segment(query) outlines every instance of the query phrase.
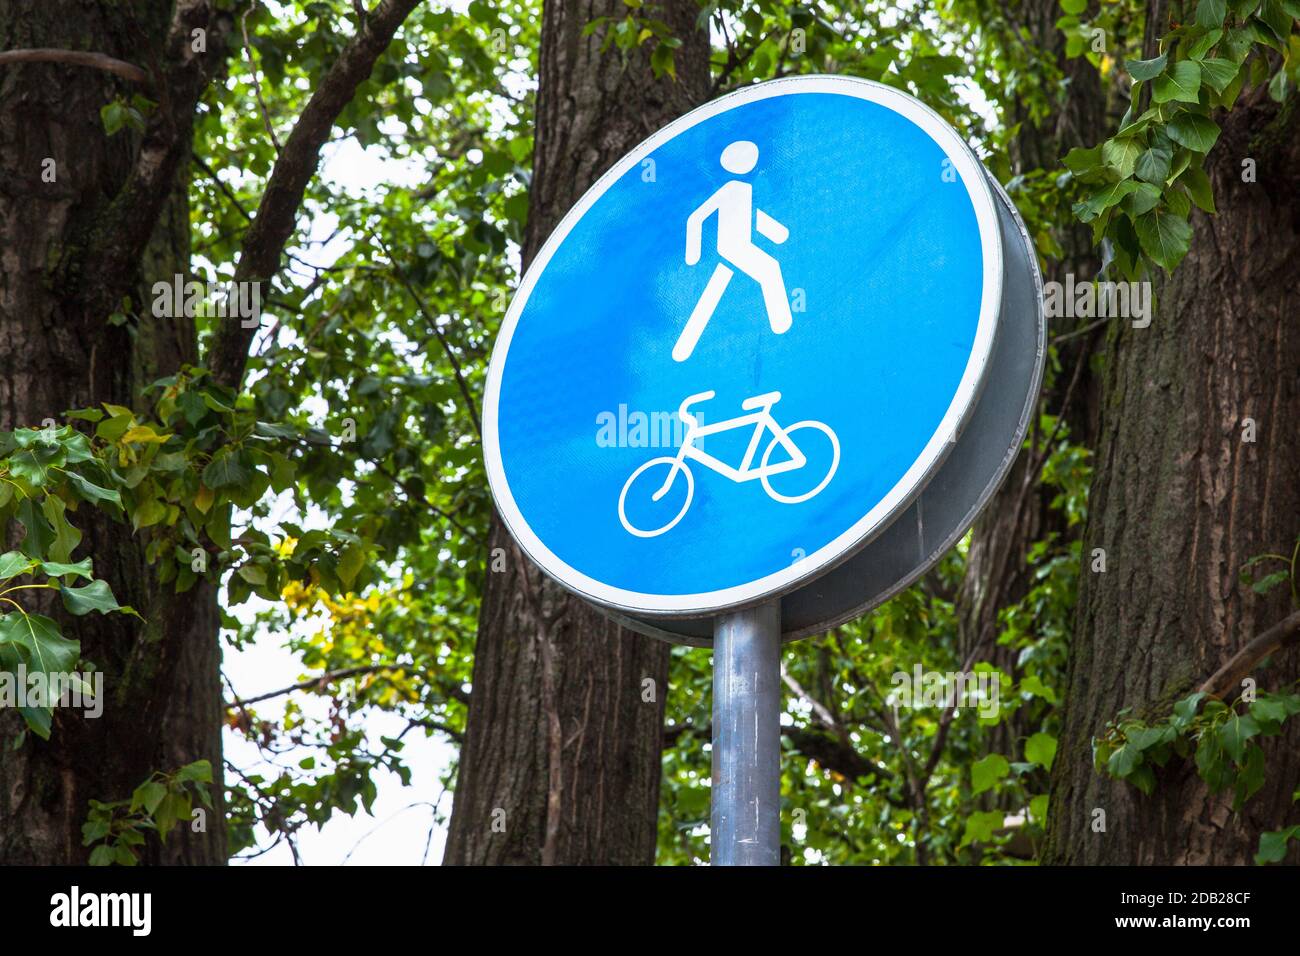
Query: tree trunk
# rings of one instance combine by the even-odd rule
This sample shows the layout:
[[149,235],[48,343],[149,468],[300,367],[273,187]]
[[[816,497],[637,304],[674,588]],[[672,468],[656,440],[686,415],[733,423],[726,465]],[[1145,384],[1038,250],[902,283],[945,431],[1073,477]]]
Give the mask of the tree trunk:
[[[668,646],[622,629],[542,575],[515,546],[495,514],[489,541],[489,566],[479,623],[468,723],[444,863],[454,864],[650,864],[654,858],[661,769],[662,723],[668,671]],[[603,30],[584,38],[583,27],[598,16],[622,17],[627,9],[619,0],[555,1],[544,6],[529,225],[522,257],[526,264],[579,196],[624,153],[669,121],[706,99],[708,87],[708,38],[694,23],[699,10],[691,0],[669,0],[658,14],[684,43],[676,52],[676,78],[653,79],[648,60],[652,42],[623,61],[616,49],[600,53]]]
[[[996,646],[999,611],[1023,598],[1032,583],[1026,556],[1029,546],[1051,531],[1066,532],[1064,519],[1049,506],[1057,491],[1040,487],[1036,475],[1027,476],[1031,457],[1022,451],[1007,478],[973,528],[958,605],[961,655],[981,647],[978,659],[993,661],[1010,673],[1014,669],[1015,651]],[[1021,124],[1021,132],[1011,144],[1013,170],[1018,174],[1057,167],[1062,156],[1073,146],[1099,141],[1105,136],[1106,100],[1096,69],[1083,57],[1065,58],[1065,37],[1055,25],[1060,13],[1057,0],[1027,0],[1011,10],[1013,25],[1028,30],[1031,46],[1052,58],[1066,79],[1058,106],[1040,126],[1035,124],[1024,107],[1008,121]],[[1097,336],[1083,335],[1062,344],[1059,352],[1063,370],[1046,386],[1040,408],[1053,415],[1063,415],[1070,428],[1073,441],[1090,446],[1096,429],[1089,398],[1095,390],[1088,364]],[[1069,272],[1080,282],[1093,280],[1100,265],[1091,243],[1089,227],[1067,221],[1055,234],[1065,256],[1048,261],[1043,281],[1063,281]],[[1072,330],[1067,319],[1048,323],[1051,336]],[[1071,389],[1073,367],[1081,361],[1081,374]],[[1076,320],[1081,327],[1093,319]]]
[[[111,325],[103,311],[87,304],[104,290],[82,287],[84,255],[101,214],[127,178],[140,138],[124,130],[110,139],[102,128],[98,110],[128,86],[100,70],[46,63],[0,67],[0,428],[9,429],[61,418],[64,410],[107,402],[137,407],[139,387],[197,358],[192,320],[152,317],[145,292],[150,282],[188,271],[188,174],[179,175],[138,271],[132,319],[126,325]],[[105,711],[99,720],[56,709],[51,741],[30,736],[16,752],[7,746],[23,725],[17,714],[0,712],[0,863],[82,863],[90,852],[80,844],[89,800],[123,800],[152,773],[204,758],[213,763],[215,811],[207,813],[206,832],[194,833],[184,820],[163,848],[152,838],[143,855],[148,862],[223,863],[225,854],[222,800],[220,653],[215,589],[202,585],[180,596],[156,585],[156,569],[145,562],[143,541],[127,528],[83,505],[76,519],[85,536],[76,557],[91,555],[97,573],[109,580],[120,602],[140,609],[148,624],[120,615],[63,618],[66,634],[81,641],[83,664],[104,672]],[[158,62],[172,4],[164,0],[129,5],[7,0],[0,2],[0,50],[43,47],[100,52],[135,64]],[[46,159],[55,161],[55,182],[41,179]],[[62,617],[62,608],[41,607],[45,613]]]
[[[1167,713],[1171,703],[1192,691],[1254,635],[1285,616],[1288,600],[1283,587],[1264,597],[1237,583],[1241,565],[1262,552],[1290,553],[1300,527],[1300,430],[1300,327],[1295,320],[1295,267],[1300,227],[1300,156],[1294,96],[1287,110],[1254,95],[1223,119],[1224,131],[1207,164],[1219,211],[1216,217],[1195,213],[1191,252],[1159,293],[1159,308],[1149,329],[1112,326],[1103,389],[1102,426],[1086,536],[1079,609],[1059,751],[1054,770],[1046,862],[1080,864],[1246,864],[1257,848],[1259,832],[1300,820],[1290,798],[1300,776],[1300,726],[1266,743],[1267,783],[1237,816],[1230,811],[1231,795],[1210,795],[1190,764],[1176,760],[1159,773],[1153,796],[1093,771],[1090,742],[1125,707],[1139,716]],[[1284,690],[1300,675],[1300,662],[1293,653],[1253,672],[1260,690]],[[1242,182],[1242,161],[1250,157],[1258,165],[1258,183]],[[1089,573],[1091,551],[1106,550],[1106,573]],[[1104,810],[1105,832],[1094,832],[1095,810]],[[1257,423],[1254,443],[1247,441],[1247,418]]]

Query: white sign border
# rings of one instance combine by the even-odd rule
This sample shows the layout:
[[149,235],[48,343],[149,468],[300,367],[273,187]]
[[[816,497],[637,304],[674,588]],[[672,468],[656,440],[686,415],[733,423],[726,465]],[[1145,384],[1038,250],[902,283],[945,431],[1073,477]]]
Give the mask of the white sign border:
[[[910,502],[937,469],[974,406],[991,356],[1002,295],[1003,252],[993,196],[980,162],[952,128],[924,103],[893,87],[850,76],[807,75],[768,81],[738,90],[703,105],[662,128],[625,155],[584,194],[553,231],[526,272],[503,321],[489,364],[482,417],[484,459],[491,492],[509,531],[531,559],[565,587],[598,604],[633,613],[679,617],[697,617],[740,608],[789,591],[835,566],[861,548]],[[886,107],[917,125],[943,150],[960,176],[973,206],[980,235],[983,264],[983,289],[975,338],[965,371],[947,411],[924,449],[897,483],[869,512],[829,543],[790,566],[746,584],[704,592],[670,595],[646,593],[610,586],[575,569],[552,552],[531,529],[513,498],[502,462],[498,428],[499,400],[503,371],[515,329],[533,289],[550,260],[578,221],[618,179],[666,142],[703,121],[745,104],[780,95],[827,93],[852,96]]]

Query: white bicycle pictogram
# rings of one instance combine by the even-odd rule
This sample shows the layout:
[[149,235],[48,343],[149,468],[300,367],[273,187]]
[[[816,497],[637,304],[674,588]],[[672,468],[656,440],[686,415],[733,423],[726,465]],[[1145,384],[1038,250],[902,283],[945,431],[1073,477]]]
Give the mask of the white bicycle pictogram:
[[[690,506],[694,496],[694,477],[686,460],[692,460],[738,483],[758,479],[769,497],[778,503],[795,504],[811,499],[827,486],[838,467],[840,452],[838,439],[830,427],[819,421],[805,420],[784,428],[772,417],[771,408],[781,399],[781,393],[776,391],[750,397],[741,403],[742,410],[752,413],[705,426],[687,411],[690,406],[714,398],[715,392],[711,390],[686,397],[677,413],[688,428],[676,455],[654,458],[638,467],[625,482],[619,498],[618,511],[621,523],[628,532],[639,537],[653,537],[667,532],[683,518]],[[791,436],[802,429],[823,433],[831,444],[831,461],[828,471],[811,490],[795,495],[784,494],[774,489],[769,479],[773,476],[796,471],[805,467],[810,461]],[[642,481],[638,487],[645,492],[634,495],[633,501],[660,502],[669,492],[679,474],[684,475],[687,491],[684,502],[667,522],[652,530],[636,527],[628,519],[626,509],[629,494],[643,475],[650,475],[650,482]],[[755,427],[741,464],[737,469],[699,449],[695,441],[710,435],[751,426]],[[768,431],[772,435],[756,467],[754,461],[760,441]],[[779,446],[790,458],[772,463],[772,455]],[[658,477],[659,469],[667,469],[662,478]]]

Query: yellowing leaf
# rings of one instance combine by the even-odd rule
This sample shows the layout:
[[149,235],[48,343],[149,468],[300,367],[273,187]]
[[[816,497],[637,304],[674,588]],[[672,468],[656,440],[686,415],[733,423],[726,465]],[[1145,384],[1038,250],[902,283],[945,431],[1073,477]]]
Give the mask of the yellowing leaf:
[[131,443],[162,443],[171,437],[170,433],[157,434],[149,425],[136,425],[127,430],[120,438],[120,442],[124,444]]

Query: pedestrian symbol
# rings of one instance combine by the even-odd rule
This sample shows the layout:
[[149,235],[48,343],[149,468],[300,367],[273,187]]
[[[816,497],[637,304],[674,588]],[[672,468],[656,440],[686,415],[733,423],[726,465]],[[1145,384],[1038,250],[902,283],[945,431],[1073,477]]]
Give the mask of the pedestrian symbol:
[[[690,214],[686,226],[686,264],[693,266],[700,262],[702,225],[715,212],[717,217],[717,252],[719,257],[759,283],[771,330],[779,335],[792,326],[792,317],[779,262],[752,242],[754,229],[777,245],[785,242],[789,234],[786,228],[761,209],[754,209],[752,185],[744,180],[734,179],[727,182]],[[673,350],[673,358],[680,363],[689,358],[714,312],[734,273],[726,264],[718,263]],[[743,175],[753,171],[760,153],[754,142],[738,141],[730,144],[721,154],[721,166],[729,173]]]

